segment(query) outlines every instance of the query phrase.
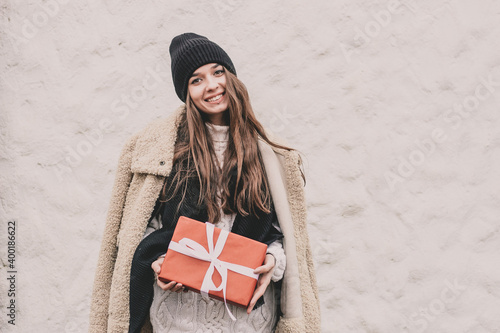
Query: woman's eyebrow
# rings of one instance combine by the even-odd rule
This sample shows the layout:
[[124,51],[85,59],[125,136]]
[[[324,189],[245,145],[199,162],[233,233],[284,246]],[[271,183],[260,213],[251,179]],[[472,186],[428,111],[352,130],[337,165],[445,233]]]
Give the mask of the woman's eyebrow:
[[[219,64],[216,64],[210,68],[213,69],[219,66],[222,66]],[[196,72],[192,74],[191,77],[198,76],[199,74],[200,73],[196,73]]]

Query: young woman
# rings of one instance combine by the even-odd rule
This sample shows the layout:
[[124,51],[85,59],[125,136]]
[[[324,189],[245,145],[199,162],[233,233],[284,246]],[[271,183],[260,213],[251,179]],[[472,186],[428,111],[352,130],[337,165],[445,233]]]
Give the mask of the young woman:
[[[190,32],[173,38],[170,48],[173,81],[177,95],[185,103],[170,118],[154,122],[129,140],[121,155],[95,278],[90,319],[90,332],[243,332],[319,332],[319,301],[306,226],[306,214],[300,158],[296,151],[280,144],[265,131],[254,115],[245,86],[238,80],[232,61],[224,50],[205,37]],[[201,221],[210,221],[220,228],[266,243],[268,248],[264,263],[254,271],[260,276],[248,309],[228,305],[237,320],[231,320],[222,301],[202,298],[197,292],[185,292],[183,285],[174,281],[165,284],[156,278],[179,216],[185,216]]]

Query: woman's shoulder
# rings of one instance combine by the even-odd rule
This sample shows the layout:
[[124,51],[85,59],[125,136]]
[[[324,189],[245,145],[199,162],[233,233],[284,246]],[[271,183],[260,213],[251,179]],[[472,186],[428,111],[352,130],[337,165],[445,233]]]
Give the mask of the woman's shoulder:
[[277,144],[284,147],[288,147],[288,149],[277,147],[270,144],[265,140],[261,137],[259,137],[259,144],[261,151],[266,150],[269,152],[273,152],[275,156],[277,156],[279,160],[285,168],[288,168],[294,172],[298,171],[302,175],[301,177],[303,180],[303,161],[302,154],[298,150],[293,148],[285,138],[281,136],[274,133],[266,128],[264,128],[265,134],[271,143]]
[[183,105],[178,107],[174,112],[170,113],[167,117],[154,119],[150,122],[143,128],[134,135],[140,138],[161,135],[165,130],[169,130],[172,128],[176,128],[181,115],[185,110],[185,106]]
[[[266,127],[264,127],[264,131],[269,140],[280,145],[286,146],[290,146],[289,145],[286,139],[283,137],[273,132]],[[263,140],[261,137],[260,140]]]
[[278,145],[290,148],[291,149],[285,149],[273,146],[267,142],[263,138],[259,136],[259,142],[263,145],[267,146],[271,149],[276,153],[282,155],[293,156],[298,155],[297,150],[293,149],[288,140],[281,136],[264,127],[265,134],[269,140],[271,142]]
[[162,118],[158,118],[151,121],[144,127],[130,136],[126,142],[125,146],[135,145],[138,142],[153,142],[157,141],[163,137],[170,134],[177,127],[179,118],[184,109],[184,106],[181,106],[167,116]]
[[131,154],[131,168],[133,172],[137,172],[157,174],[163,175],[168,173],[170,169],[177,133],[178,122],[182,113],[182,106],[165,118],[154,120],[142,129],[130,137],[124,147],[122,154],[127,153]]

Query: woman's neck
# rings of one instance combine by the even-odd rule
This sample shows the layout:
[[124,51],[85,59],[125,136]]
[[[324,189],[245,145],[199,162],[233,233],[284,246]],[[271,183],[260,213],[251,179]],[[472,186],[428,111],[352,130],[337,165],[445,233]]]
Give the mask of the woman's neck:
[[206,119],[205,117],[207,123],[208,122],[217,125],[226,125],[228,120],[228,110],[225,111],[220,113],[206,114],[205,113]]

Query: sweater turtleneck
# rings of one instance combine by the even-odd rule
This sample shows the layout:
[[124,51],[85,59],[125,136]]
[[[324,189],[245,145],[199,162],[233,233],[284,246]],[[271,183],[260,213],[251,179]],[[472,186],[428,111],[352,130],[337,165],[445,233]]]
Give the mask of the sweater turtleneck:
[[205,123],[212,140],[215,154],[221,168],[223,165],[223,158],[225,150],[226,150],[229,138],[229,125],[218,125],[207,122]]
[[209,122],[205,122],[205,124],[211,136],[214,141],[227,141],[228,137],[229,129],[229,125],[222,125],[214,124]]

